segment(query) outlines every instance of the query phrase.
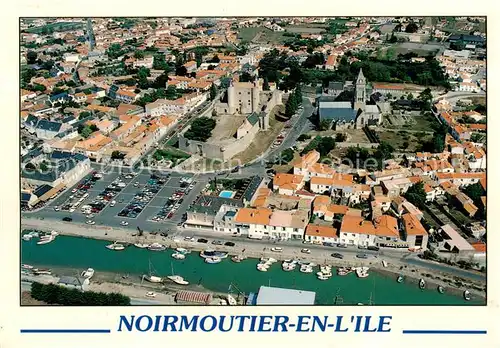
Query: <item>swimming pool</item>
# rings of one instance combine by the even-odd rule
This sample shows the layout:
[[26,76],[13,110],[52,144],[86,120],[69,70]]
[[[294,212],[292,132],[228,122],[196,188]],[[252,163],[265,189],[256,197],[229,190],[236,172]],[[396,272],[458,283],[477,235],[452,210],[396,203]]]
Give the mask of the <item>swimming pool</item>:
[[232,191],[221,191],[219,195],[219,197],[228,198],[232,198],[234,196],[234,192]]

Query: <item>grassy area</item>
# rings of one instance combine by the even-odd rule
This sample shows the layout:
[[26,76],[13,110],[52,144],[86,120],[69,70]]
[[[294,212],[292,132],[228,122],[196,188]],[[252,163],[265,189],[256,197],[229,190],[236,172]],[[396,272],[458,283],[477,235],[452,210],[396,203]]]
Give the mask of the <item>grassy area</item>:
[[174,163],[173,166],[177,165],[187,159],[191,157],[191,155],[180,150],[172,147],[170,146],[166,146],[162,149],[158,149],[154,152],[153,157],[156,161],[165,160],[170,161]]
[[258,34],[264,30],[266,29],[262,27],[250,27],[248,28],[241,28],[238,33],[238,37],[246,41],[252,41],[257,35]]
[[412,118],[414,122],[411,126],[411,130],[420,131],[432,131],[436,129],[440,126],[440,124],[436,117],[429,113],[424,114],[426,115],[421,116],[417,116]]
[[[404,150],[409,151],[415,151],[419,148],[421,143],[428,141],[432,139],[432,135],[425,133],[410,133],[404,130],[389,130],[385,131],[378,131],[377,133],[381,141],[386,142],[390,144],[396,149]],[[403,146],[407,142],[407,147]]]
[[449,208],[449,212],[456,220],[462,224],[467,224],[473,222],[473,220],[466,216],[460,211],[455,208],[456,207],[448,206]]
[[270,127],[268,130],[259,132],[250,146],[241,152],[237,154],[233,158],[233,160],[238,160],[242,163],[246,163],[251,161],[259,156],[269,148],[272,142],[273,142],[284,127],[284,122],[277,121],[275,118],[275,113],[284,113],[284,105],[279,106],[275,107],[270,116]]
[[61,22],[57,23],[52,23],[42,26],[26,29],[25,31],[29,33],[34,33],[39,34],[43,32],[52,31],[63,31],[70,30],[79,29],[83,27],[83,23],[73,22]]
[[288,26],[284,28],[287,32],[303,34],[317,34],[325,32],[327,30],[324,28],[319,27],[303,26]]

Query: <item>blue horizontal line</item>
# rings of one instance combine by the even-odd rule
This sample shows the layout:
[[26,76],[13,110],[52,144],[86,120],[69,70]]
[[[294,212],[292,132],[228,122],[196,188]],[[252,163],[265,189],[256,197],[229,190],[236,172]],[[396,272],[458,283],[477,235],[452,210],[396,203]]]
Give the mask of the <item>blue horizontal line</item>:
[[20,332],[23,333],[109,333],[112,331],[109,329],[21,329]]
[[403,334],[487,334],[487,330],[403,330]]

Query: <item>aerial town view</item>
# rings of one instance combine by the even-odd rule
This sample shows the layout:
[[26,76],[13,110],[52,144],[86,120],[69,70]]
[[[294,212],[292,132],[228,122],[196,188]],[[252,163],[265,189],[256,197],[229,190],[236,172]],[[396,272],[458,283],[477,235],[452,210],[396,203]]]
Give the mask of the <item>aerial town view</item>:
[[21,228],[19,237],[21,305],[486,305],[486,278],[486,17],[437,17],[396,17],[56,18],[24,18],[20,19],[20,180]]

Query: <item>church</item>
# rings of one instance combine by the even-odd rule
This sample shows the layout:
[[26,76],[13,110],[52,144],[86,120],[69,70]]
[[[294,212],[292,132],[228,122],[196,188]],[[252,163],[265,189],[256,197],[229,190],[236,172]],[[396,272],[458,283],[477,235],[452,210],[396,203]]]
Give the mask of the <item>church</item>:
[[[361,128],[367,125],[379,125],[382,121],[382,117],[380,109],[378,105],[371,103],[369,98],[371,90],[367,83],[361,68],[354,85],[350,80],[344,83],[340,82],[335,82],[330,84],[333,89],[332,93],[320,97],[318,101],[318,113],[320,121],[326,120],[336,122],[337,127],[348,128]],[[352,101],[337,101],[336,99],[342,91],[354,91],[354,97]]]

